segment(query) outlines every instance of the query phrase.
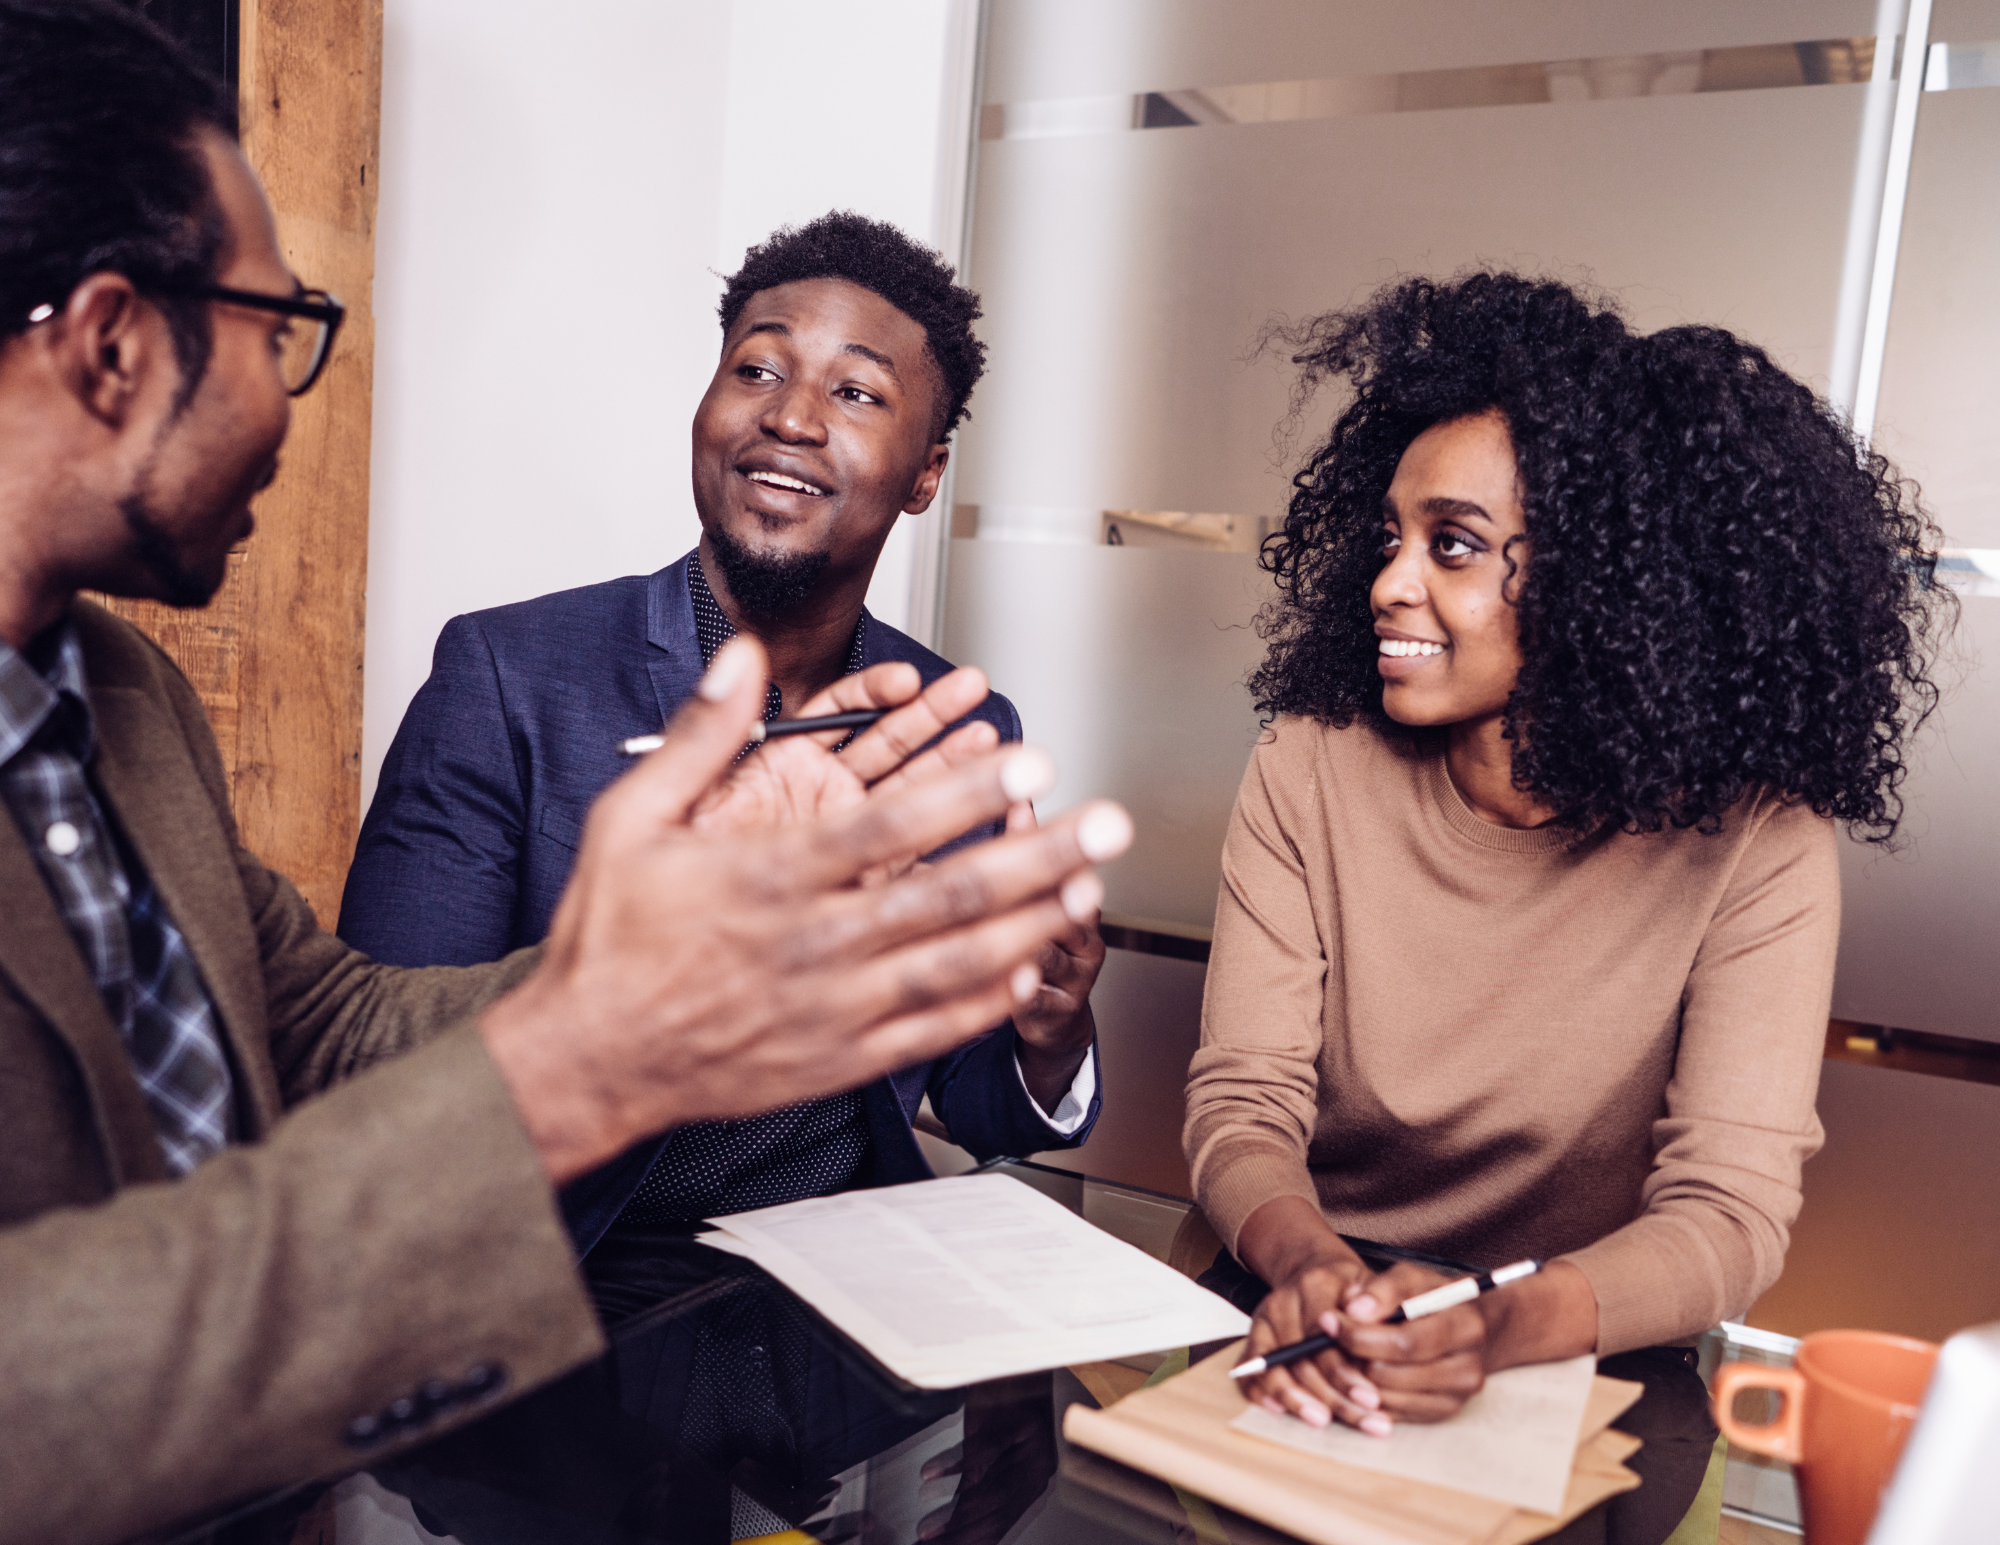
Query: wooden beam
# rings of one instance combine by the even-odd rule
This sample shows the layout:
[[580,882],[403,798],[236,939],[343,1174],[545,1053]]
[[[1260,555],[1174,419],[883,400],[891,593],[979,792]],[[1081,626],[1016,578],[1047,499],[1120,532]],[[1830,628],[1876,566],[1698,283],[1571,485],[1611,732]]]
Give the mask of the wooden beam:
[[287,261],[304,282],[335,293],[347,306],[346,322],[321,382],[296,403],[279,479],[257,502],[258,530],[231,562],[228,583],[205,611],[177,612],[149,603],[109,603],[156,637],[192,680],[210,714],[231,780],[232,805],[247,846],[298,884],[325,926],[332,926],[358,829],[372,373],[372,292],[378,166],[382,28],[382,0],[241,0],[240,97],[244,149],[271,199]]

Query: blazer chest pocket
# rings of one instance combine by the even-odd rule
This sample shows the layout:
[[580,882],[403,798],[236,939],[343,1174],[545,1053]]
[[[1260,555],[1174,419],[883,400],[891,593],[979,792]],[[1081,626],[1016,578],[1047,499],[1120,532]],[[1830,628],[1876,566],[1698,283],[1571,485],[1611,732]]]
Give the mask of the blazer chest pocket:
[[583,828],[583,810],[578,807],[550,801],[542,810],[538,828],[541,834],[573,852],[580,850]]

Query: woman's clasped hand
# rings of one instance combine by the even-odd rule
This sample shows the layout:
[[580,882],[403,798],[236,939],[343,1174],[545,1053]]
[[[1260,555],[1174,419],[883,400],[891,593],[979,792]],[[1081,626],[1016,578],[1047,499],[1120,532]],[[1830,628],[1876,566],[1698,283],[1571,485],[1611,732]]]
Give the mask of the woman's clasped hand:
[[1246,1351],[1255,1357],[1322,1332],[1337,1339],[1335,1348],[1255,1376],[1245,1394],[1275,1414],[1291,1414],[1317,1427],[1337,1419],[1376,1436],[1388,1436],[1395,1421],[1436,1421],[1454,1414],[1484,1384],[1487,1323],[1478,1304],[1462,1305],[1425,1319],[1394,1325],[1381,1323],[1404,1300],[1448,1280],[1425,1268],[1404,1264],[1378,1276],[1357,1260],[1313,1266],[1266,1297],[1255,1318]]

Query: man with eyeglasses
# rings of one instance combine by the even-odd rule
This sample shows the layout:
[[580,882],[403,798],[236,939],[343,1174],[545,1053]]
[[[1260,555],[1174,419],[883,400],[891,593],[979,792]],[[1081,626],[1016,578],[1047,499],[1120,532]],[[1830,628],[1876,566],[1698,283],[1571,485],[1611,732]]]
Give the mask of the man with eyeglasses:
[[301,897],[238,842],[215,745],[188,683],[143,634],[77,597],[86,588],[197,606],[213,594],[276,469],[290,405],[323,365],[340,312],[289,273],[225,94],[148,24],[111,0],[0,0],[0,1539],[0,1543],[120,1540],[200,1517],[237,1498],[353,1468],[459,1423],[588,1359],[603,1347],[552,1191],[660,1130],[811,1099],[949,1051],[1036,994],[1038,952],[1102,897],[1088,866],[1130,839],[1123,812],[1103,804],[913,872],[911,860],[1049,785],[1039,753],[973,754],[961,743],[906,762],[896,745],[931,739],[942,709],[892,673],[868,672],[850,690],[893,713],[839,758],[797,740],[730,772],[764,702],[764,654],[750,639],[720,650],[658,750],[596,802],[547,945],[473,970],[406,971],[374,964],[319,930]]

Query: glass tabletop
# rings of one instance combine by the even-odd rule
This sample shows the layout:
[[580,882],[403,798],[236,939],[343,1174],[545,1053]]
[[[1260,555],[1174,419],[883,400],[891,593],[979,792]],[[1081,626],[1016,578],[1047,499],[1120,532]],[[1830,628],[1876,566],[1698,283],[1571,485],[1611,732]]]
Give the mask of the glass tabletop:
[[[1000,1380],[941,1395],[905,1385],[750,1262],[707,1248],[688,1230],[627,1237],[591,1252],[586,1276],[612,1345],[600,1359],[462,1428],[336,1483],[260,1503],[225,1531],[230,1545],[641,1545],[762,1540],[888,1545],[1014,1541],[1053,1545],[1090,1540],[1276,1542],[1287,1537],[1063,1442],[1062,1413],[1074,1402],[1102,1405],[1186,1364],[1187,1349]],[[989,1167],[1036,1188],[1148,1253],[1168,1260],[1190,1210],[1187,1202],[1018,1161]]]

